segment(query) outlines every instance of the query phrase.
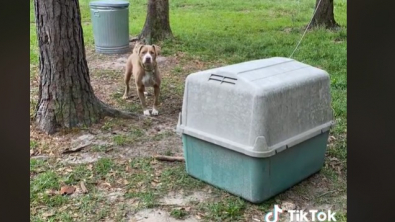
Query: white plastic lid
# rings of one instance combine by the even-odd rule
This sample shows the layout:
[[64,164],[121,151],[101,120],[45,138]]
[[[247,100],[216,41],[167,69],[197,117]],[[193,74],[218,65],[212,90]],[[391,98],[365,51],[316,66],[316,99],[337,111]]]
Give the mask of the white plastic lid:
[[106,1],[102,0],[104,1],[93,1],[89,3],[90,6],[97,7],[107,7],[120,8],[124,8],[129,6],[129,2],[127,1]]

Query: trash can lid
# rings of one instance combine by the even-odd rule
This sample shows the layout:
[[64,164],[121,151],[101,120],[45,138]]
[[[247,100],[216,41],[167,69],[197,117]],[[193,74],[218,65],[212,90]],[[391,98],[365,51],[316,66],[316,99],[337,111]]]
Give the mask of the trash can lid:
[[103,0],[101,1],[93,1],[89,3],[90,6],[107,7],[121,8],[129,6],[129,2],[127,1],[116,1],[106,0],[108,1]]

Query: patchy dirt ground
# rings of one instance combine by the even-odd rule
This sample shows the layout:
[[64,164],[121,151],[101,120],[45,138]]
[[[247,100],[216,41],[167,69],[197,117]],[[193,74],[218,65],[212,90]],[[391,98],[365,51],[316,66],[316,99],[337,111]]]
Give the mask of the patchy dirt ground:
[[[31,125],[31,138],[39,143],[45,143],[34,154],[60,155],[60,151],[68,147],[79,146],[75,142],[89,143],[89,147],[95,146],[105,146],[112,147],[113,152],[108,152],[108,156],[116,155],[125,158],[130,158],[136,156],[151,156],[158,153],[162,153],[166,152],[177,153],[181,153],[181,142],[179,138],[175,133],[178,115],[181,110],[183,82],[186,76],[190,72],[197,71],[198,67],[203,68],[203,65],[199,66],[184,66],[178,70],[174,71],[175,68],[180,67],[179,54],[174,56],[164,57],[160,56],[157,61],[163,76],[163,82],[161,98],[160,113],[159,117],[153,117],[147,118],[140,122],[133,120],[124,120],[107,118],[100,123],[86,130],[77,130],[74,132],[66,131],[60,132],[52,136],[48,136],[34,129],[34,124]],[[131,91],[131,98],[125,101],[120,98],[124,90],[123,75],[125,63],[129,54],[113,55],[103,55],[97,54],[91,49],[87,49],[87,57],[88,65],[90,70],[91,82],[97,97],[106,103],[114,107],[134,112],[142,113],[139,101],[134,84],[132,79],[130,83]],[[31,81],[31,101],[37,100],[37,87],[38,79]],[[142,138],[138,141],[130,142],[127,138],[132,129],[138,130],[136,137]],[[89,152],[81,152],[76,154],[74,158],[78,158],[95,159],[95,157],[89,156]],[[152,104],[152,89],[148,89],[147,104]],[[83,151],[89,151],[88,148]]]
[[[72,221],[79,220],[124,221],[214,221],[262,221],[266,212],[272,210],[274,204],[282,205],[284,209],[319,209],[323,210],[332,209],[344,215],[347,210],[346,205],[345,176],[339,167],[339,162],[334,159],[327,161],[324,172],[315,175],[288,191],[281,194],[262,205],[253,205],[240,200],[233,196],[187,176],[184,171],[183,163],[174,163],[160,162],[150,159],[153,155],[160,154],[182,156],[182,145],[180,137],[175,133],[178,115],[181,110],[184,81],[187,75],[196,71],[221,65],[217,63],[205,63],[195,59],[186,58],[181,54],[158,58],[158,64],[163,75],[163,81],[159,116],[146,118],[139,121],[133,120],[106,118],[99,123],[87,129],[62,130],[51,137],[36,130],[32,121],[30,129],[31,137],[30,158],[40,161],[40,166],[31,168],[31,178],[36,178],[40,173],[50,170],[59,174],[52,177],[71,183],[78,188],[70,197],[79,201],[67,206],[68,199],[57,207],[50,207],[41,198],[49,198],[52,191],[34,196],[31,216],[44,219],[68,212]],[[92,85],[97,96],[106,103],[117,108],[143,114],[133,82],[131,82],[131,98],[125,101],[121,99],[124,90],[123,75],[124,67],[128,54],[118,55],[98,55],[91,49],[87,49],[87,59],[90,71]],[[87,183],[88,190],[94,190],[94,194],[85,198],[77,182],[68,178],[77,176]],[[31,94],[32,108],[36,99],[38,78],[34,76],[31,81]],[[93,205],[84,213],[79,214],[85,205]],[[135,160],[141,168],[131,168]],[[102,215],[90,208],[100,208]],[[289,217],[281,217],[281,221],[289,221]],[[147,96],[148,104],[152,104],[152,98]],[[78,152],[63,153],[77,148]],[[38,67],[30,67],[34,71]],[[162,198],[152,198],[159,195]],[[136,160],[143,158],[143,162]]]

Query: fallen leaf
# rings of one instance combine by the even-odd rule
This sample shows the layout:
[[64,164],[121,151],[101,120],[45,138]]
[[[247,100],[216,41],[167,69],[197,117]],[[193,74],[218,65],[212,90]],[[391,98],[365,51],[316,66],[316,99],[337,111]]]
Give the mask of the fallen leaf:
[[66,209],[70,206],[66,205],[61,207],[57,210],[60,212],[62,212],[66,210]]
[[74,193],[76,189],[76,188],[72,186],[63,186],[62,188],[61,186],[60,194],[63,195],[69,195]]
[[155,175],[158,179],[158,177],[161,177],[162,171],[158,170],[155,171]]
[[41,215],[46,218],[48,217],[50,217],[56,214],[53,212],[46,212]]
[[52,196],[57,194],[58,193],[54,190],[47,190],[45,193]]
[[337,139],[333,136],[330,136],[328,140],[329,143],[336,140]]
[[296,205],[294,203],[285,201],[281,204],[281,208],[284,210],[289,211],[287,210],[292,210],[296,209]]
[[55,171],[59,172],[64,171],[65,168],[60,167]]
[[113,148],[109,148],[105,150],[105,153],[107,153],[113,150]]
[[80,185],[81,189],[84,194],[88,193],[88,191],[83,181],[81,181]]
[[341,171],[341,167],[339,166],[338,165],[337,170],[338,174],[341,175],[342,174]]
[[105,186],[107,187],[110,188],[112,187],[110,183],[106,182],[105,182],[101,184]]

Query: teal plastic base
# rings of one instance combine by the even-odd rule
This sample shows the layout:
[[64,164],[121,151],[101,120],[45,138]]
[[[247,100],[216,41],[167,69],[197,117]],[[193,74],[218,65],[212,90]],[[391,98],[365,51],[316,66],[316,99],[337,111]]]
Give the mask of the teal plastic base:
[[261,203],[270,198],[290,188],[321,169],[324,163],[326,149],[329,132],[325,132],[310,139],[267,158],[257,158],[248,156],[196,138],[185,134],[182,135],[184,153],[187,173],[192,176],[247,200],[253,203]]

